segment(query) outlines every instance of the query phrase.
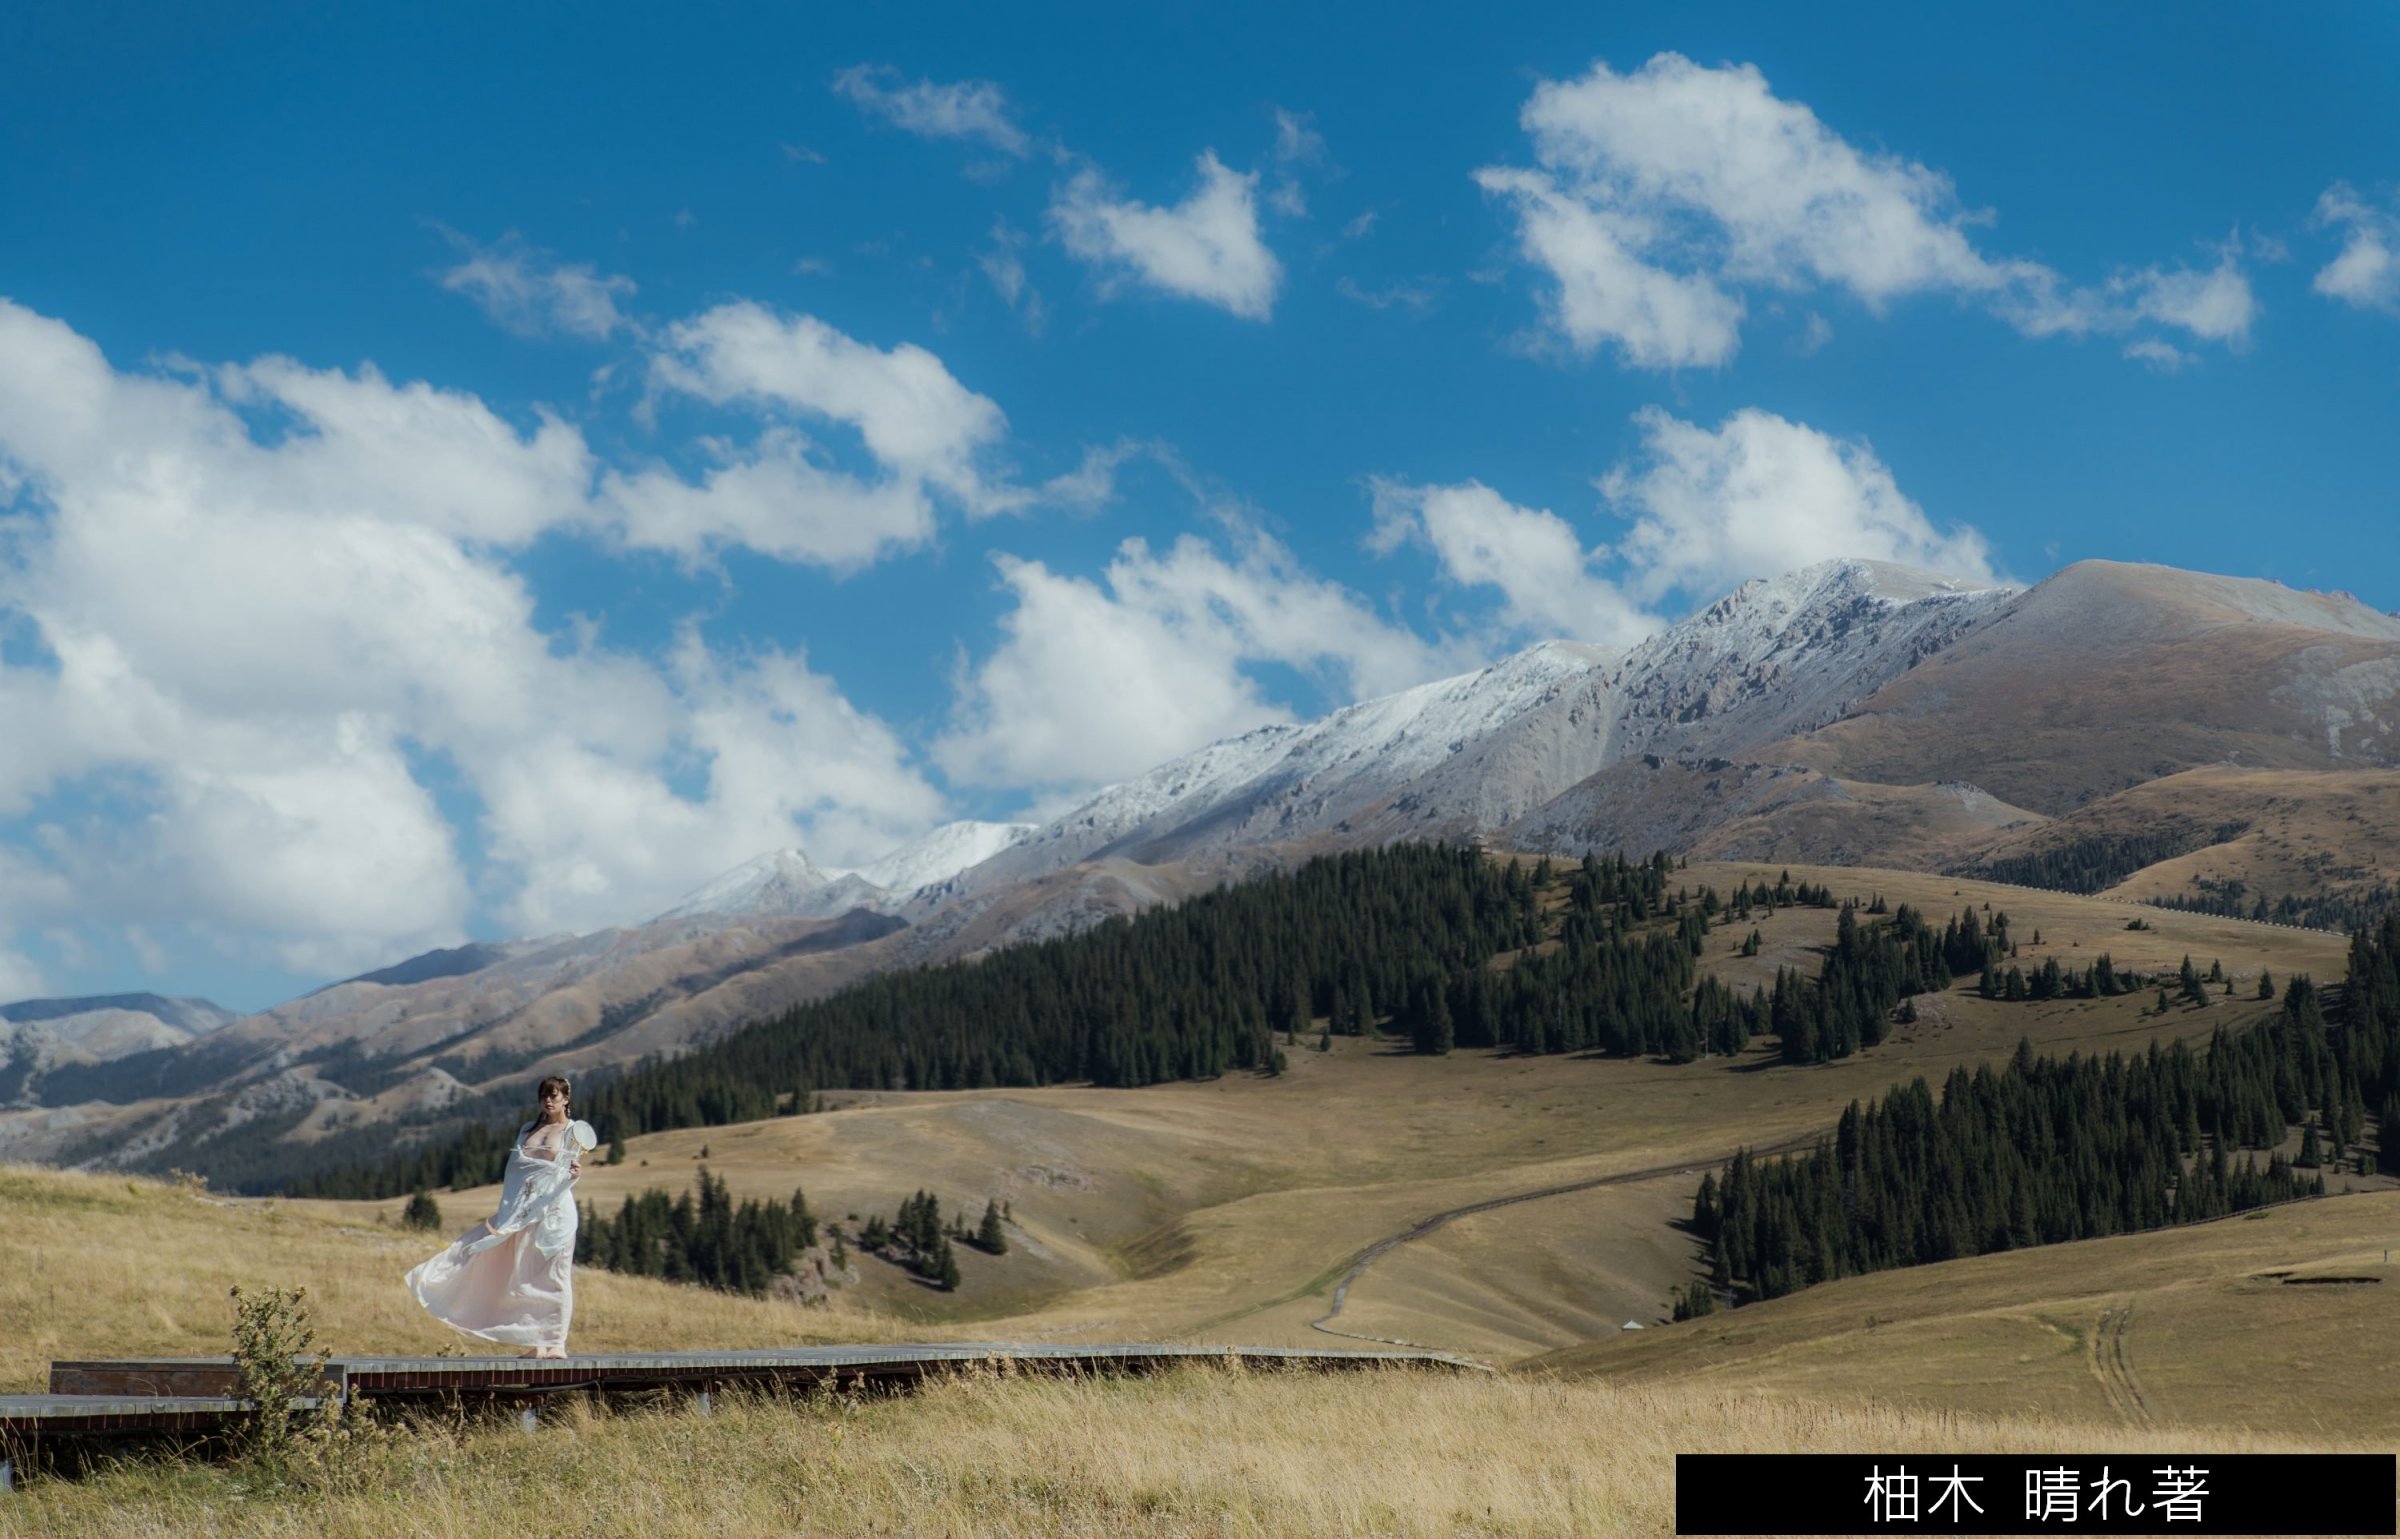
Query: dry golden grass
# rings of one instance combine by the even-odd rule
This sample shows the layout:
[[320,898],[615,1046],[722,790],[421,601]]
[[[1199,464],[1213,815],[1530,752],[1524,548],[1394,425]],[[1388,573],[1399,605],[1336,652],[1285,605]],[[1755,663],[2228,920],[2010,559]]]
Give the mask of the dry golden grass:
[[1328,1376],[1206,1368],[1140,1381],[960,1376],[905,1398],[862,1403],[720,1400],[711,1418],[686,1409],[554,1416],[540,1431],[429,1429],[367,1459],[350,1490],[318,1496],[252,1494],[234,1470],[137,1466],[81,1482],[40,1481],[0,1507],[0,1535],[214,1536],[478,1536],[499,1532],[665,1536],[832,1535],[1044,1536],[1657,1535],[1673,1532],[1673,1459],[1678,1452],[2278,1452],[2389,1447],[2369,1439],[2324,1442],[2237,1433],[2143,1433],[2089,1423],[1979,1417],[1762,1396],[1729,1386],[1619,1385],[1405,1371]]
[[[1966,1259],[1839,1280],[1783,1298],[1692,1321],[1593,1341],[1519,1365],[1522,1372],[1762,1389],[1845,1404],[1870,1399],[1972,1413],[2148,1427],[2248,1429],[2312,1439],[2362,1437],[2400,1443],[2400,1264],[2400,1192],[2384,1189],[2267,1209],[2207,1224]],[[2355,1281],[2286,1283],[2285,1276]]]
[[[2400,1194],[2359,1196],[2211,1226],[1859,1278],[1686,1326],[1615,1335],[1693,1273],[1690,1241],[1668,1227],[1713,1154],[1825,1129],[1849,1099],[2007,1054],[2022,1034],[2046,1051],[2140,1049],[2159,1034],[2195,1037],[2258,1013],[2248,1000],[2150,1017],[2145,999],[2011,1008],[1957,993],[1932,1002],[1910,1034],[1840,1065],[1759,1072],[1765,1056],[1687,1066],[1465,1054],[1435,1064],[1369,1041],[1295,1053],[1287,1077],[1152,1087],[860,1096],[835,1114],[632,1139],[627,1164],[589,1170],[585,1195],[607,1208],[625,1191],[686,1185],[702,1149],[739,1194],[785,1196],[802,1184],[821,1216],[883,1212],[921,1185],[952,1207],[1008,1198],[1023,1238],[1006,1259],[968,1253],[961,1296],[928,1295],[868,1261],[869,1284],[832,1313],[580,1272],[577,1346],[647,1350],[953,1337],[1343,1343],[1310,1329],[1350,1256],[1432,1213],[1497,1196],[1664,1166],[1676,1173],[1476,1213],[1386,1255],[1353,1288],[1343,1325],[1503,1359],[1597,1338],[1522,1375],[1182,1373],[1151,1381],[965,1380],[866,1405],[721,1402],[712,1420],[679,1409],[553,1416],[538,1433],[434,1427],[372,1454],[345,1492],[268,1497],[229,1470],[156,1464],[34,1487],[0,1506],[0,1534],[478,1534],[504,1529],[675,1534],[1653,1534],[1671,1531],[1672,1455],[1708,1451],[2382,1451],[2400,1434],[2400,1335],[2382,1285],[2298,1287],[2260,1278],[2268,1270],[2375,1271]],[[1,1167],[0,1390],[38,1389],[50,1357],[223,1352],[233,1283],[304,1284],[337,1351],[430,1351],[457,1341],[414,1308],[396,1279],[435,1242],[389,1227],[395,1204],[228,1203],[150,1182]],[[2124,966],[2218,959],[2237,976],[2339,973],[2340,940],[2173,914],[2126,933],[2124,907],[1930,877],[1794,868],[1793,875],[1946,913],[1989,899],[2073,964],[2105,948]],[[1813,964],[1832,915],[1796,909],[1763,921],[1761,958],[1710,957],[1730,973]],[[453,1229],[489,1204],[481,1192],[440,1196]],[[1774,868],[1693,867],[1721,889]]]
[[[1393,1044],[1342,1038],[1325,1055],[1297,1046],[1282,1079],[1247,1077],[1119,1091],[1077,1087],[926,1094],[843,1093],[834,1113],[633,1138],[625,1165],[588,1168],[582,1192],[604,1212],[646,1187],[687,1188],[701,1157],[741,1195],[786,1197],[800,1185],[823,1218],[885,1213],[921,1186],[974,1218],[993,1197],[1011,1203],[1019,1233],[1007,1258],[960,1252],[965,1284],[955,1296],[931,1292],[888,1265],[867,1260],[855,1302],[948,1335],[1057,1340],[1155,1338],[1319,1346],[1334,1283],[1359,1251],[1438,1212],[1517,1193],[1653,1169],[1687,1172],[1641,1188],[1613,1187],[1500,1209],[1387,1253],[1350,1292],[1345,1327],[1498,1360],[1558,1348],[1629,1319],[1656,1320],[1670,1294],[1694,1275],[1692,1248],[1662,1222],[1685,1207],[1702,1171],[1738,1144],[1768,1145],[1830,1129],[1848,1100],[1879,1097],[1897,1082],[2007,1057],[2022,1035],[2043,1052],[2141,1050],[2160,1035],[2198,1039],[2271,1010],[2246,997],[2153,1016],[2148,995],[2012,1006],[1974,998],[1970,984],[1924,1003],[1921,1022],[1868,1054],[1802,1071],[1768,1066],[1772,1049],[1689,1065],[1467,1053],[1429,1062]],[[2028,968],[2052,953],[2076,969],[2105,950],[2122,968],[2220,962],[2247,997],[2260,969],[2338,978],[2346,946],[2333,937],[1924,874],[1792,866],[1792,878],[1916,905],[1938,921],[1973,903],[2009,912]],[[1749,924],[1714,930],[1707,965],[1746,990],[1788,965],[1814,973],[1835,924],[1829,910],[1788,908],[1758,922],[1765,948],[1752,960],[1734,954]],[[1679,880],[1720,890],[1777,878],[1777,864],[1695,862]],[[312,1205],[366,1228],[398,1214],[394,1203]],[[441,1196],[446,1216],[461,1226],[493,1202],[490,1189]],[[2155,928],[2125,931],[2136,914]]]
[[[1503,1360],[1590,1341],[1541,1365],[1580,1379],[1188,1373],[1140,1382],[980,1381],[858,1407],[722,1406],[712,1422],[676,1411],[576,1416],[534,1434],[438,1428],[377,1455],[352,1493],[260,1500],[225,1470],[138,1468],[0,1503],[0,1533],[481,1533],[504,1527],[665,1533],[1656,1533],[1668,1531],[1674,1451],[1751,1450],[2385,1448],[2400,1431],[2400,1335],[2382,1285],[2294,1287],[2258,1277],[2271,1269],[2380,1268],[2380,1236],[2400,1228],[2400,1194],[2365,1195],[2212,1226],[1860,1278],[1691,1325],[1617,1335],[1625,1317],[1653,1321],[1695,1264],[1690,1240],[1668,1226],[1715,1155],[1813,1133],[1898,1080],[2005,1057],[2023,1035],[2045,1051],[2139,1050],[2161,1034],[2196,1038],[2259,1013],[2248,999],[2151,1016],[2146,998],[2004,1007],[1954,991],[1882,1049],[1806,1071],[1766,1067],[1766,1052],[1688,1066],[1465,1053],[1434,1063],[1373,1041],[1294,1051],[1289,1075],[1159,1087],[846,1096],[836,1113],[631,1139],[627,1164],[588,1170],[584,1195],[607,1210],[627,1191],[687,1185],[701,1154],[743,1196],[807,1191],[821,1217],[885,1212],[920,1185],[973,1215],[990,1195],[1014,1205],[1019,1242],[1005,1259],[964,1252],[961,1294],[932,1295],[870,1260],[866,1284],[829,1313],[581,1271],[576,1346],[662,1350],[957,1337],[1350,1345],[1310,1329],[1354,1254],[1434,1213],[1511,1194],[1665,1167],[1667,1174],[1475,1213],[1387,1254],[1354,1285],[1341,1325]],[[50,1358],[223,1352],[232,1284],[305,1284],[336,1351],[432,1351],[458,1342],[407,1299],[397,1276],[437,1242],[390,1227],[398,1203],[229,1203],[151,1182],[0,1166],[0,1390],[40,1389]],[[2340,974],[2340,939],[2174,914],[2127,933],[2125,906],[1928,876],[1794,867],[1791,875],[1948,914],[1989,900],[2072,966],[2106,949],[2121,967],[2218,960],[2236,977]],[[1762,956],[1730,956],[1748,926],[1715,931],[1709,963],[1744,983],[1815,963],[1834,916],[1789,909],[1761,922]],[[1729,889],[1780,867],[1695,864],[1687,879]],[[490,1204],[490,1191],[440,1195],[449,1227],[462,1228]],[[2126,1371],[2113,1374],[2091,1346],[2121,1341]]]
[[[0,1234],[6,1237],[6,1265],[0,1265],[0,1393],[42,1392],[53,1358],[220,1355],[229,1350],[231,1286],[305,1286],[322,1339],[336,1352],[405,1354],[483,1348],[437,1324],[404,1291],[400,1274],[438,1246],[437,1238],[339,1222],[284,1203],[232,1205],[159,1182],[0,1165]],[[908,1328],[889,1317],[754,1300],[584,1269],[577,1274],[577,1346],[592,1350],[725,1347],[903,1339]]]

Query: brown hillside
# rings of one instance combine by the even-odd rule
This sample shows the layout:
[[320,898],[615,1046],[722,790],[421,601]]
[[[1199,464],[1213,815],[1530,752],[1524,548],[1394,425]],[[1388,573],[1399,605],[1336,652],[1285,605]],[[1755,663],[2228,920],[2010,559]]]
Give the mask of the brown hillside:
[[2085,561],[2024,593],[2005,613],[1858,702],[1840,721],[1762,752],[1847,778],[1901,786],[1966,780],[2011,803],[2055,815],[2130,786],[2225,760],[2259,768],[2321,770],[2400,764],[2400,623],[2337,597],[2295,592],[2267,582],[2207,576],[2161,567]]
[[2244,901],[2314,895],[2363,902],[2400,884],[2400,771],[2363,769],[2328,771],[2266,770],[2216,764],[2172,775],[2105,797],[2056,820],[2010,832],[1975,849],[1966,869],[1989,869],[1994,863],[2066,848],[2080,841],[2113,841],[2157,833],[2190,845],[2189,851],[2148,865],[2107,888],[2106,895],[2141,900],[2201,897],[2240,882]]
[[2400,1268],[2390,1260],[2400,1229],[2400,1192],[2385,1190],[2302,1202],[2197,1226],[1991,1255],[1846,1279],[1729,1312],[1594,1341],[1523,1364],[1525,1372],[1631,1383],[1721,1384],[1741,1391],[2117,1423],[2128,1427],[2205,1426],[2319,1437],[2368,1430],[2400,1432]]

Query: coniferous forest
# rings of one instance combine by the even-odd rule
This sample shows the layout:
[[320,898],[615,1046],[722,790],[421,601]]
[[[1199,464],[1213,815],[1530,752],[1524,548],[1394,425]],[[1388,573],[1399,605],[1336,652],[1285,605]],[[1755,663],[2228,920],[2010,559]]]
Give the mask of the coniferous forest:
[[818,1227],[802,1191],[796,1190],[789,1205],[773,1199],[733,1202],[725,1182],[701,1166],[694,1189],[674,1198],[658,1188],[627,1197],[613,1220],[586,1206],[579,1215],[575,1262],[618,1272],[697,1284],[732,1292],[763,1296],[775,1278],[791,1270],[800,1253],[817,1243]]
[[[1921,1078],[1844,1115],[1834,1136],[1800,1158],[1767,1162],[1744,1150],[1704,1181],[1694,1208],[1716,1286],[1742,1299],[1770,1298],[1836,1276],[2192,1221],[2323,1191],[2327,1170],[2382,1168],[2400,1173],[2400,916],[2387,916],[2377,929],[2354,935],[2345,984],[2331,1013],[2309,979],[2292,979],[2274,1019],[2239,1033],[2218,1032],[2200,1053],[2179,1042],[2132,1056],[2037,1058],[2025,1044],[2003,1069],[1954,1070],[1937,1099]],[[2283,1143],[2296,1125],[2304,1129],[2299,1158],[2255,1154]],[[2375,1152],[2363,1149],[2370,1108],[2375,1108]]]
[[[1416,1036],[1426,1000],[1440,996],[1455,1045],[1681,1055],[1694,1043],[1729,1052],[1764,1026],[1766,1001],[1694,989],[1694,962],[1718,898],[1672,891],[1673,861],[1586,858],[1578,867],[1529,869],[1458,846],[1403,845],[1335,856],[1066,937],[1006,948],[979,960],[883,975],[747,1028],[675,1060],[644,1063],[578,1097],[578,1111],[614,1136],[760,1119],[804,1107],[830,1089],[943,1089],[1080,1082],[1126,1087],[1242,1071],[1274,1073],[1311,1033],[1370,1034],[1386,1019],[1399,1034]],[[453,1139],[376,1165],[319,1173],[291,1183],[293,1195],[367,1197],[498,1180],[514,1124],[471,1127]],[[1564,884],[1560,945],[1549,949],[1541,892]],[[1832,901],[1786,883],[1758,903]],[[1430,1032],[1417,1045],[1436,1053],[1445,1046]]]

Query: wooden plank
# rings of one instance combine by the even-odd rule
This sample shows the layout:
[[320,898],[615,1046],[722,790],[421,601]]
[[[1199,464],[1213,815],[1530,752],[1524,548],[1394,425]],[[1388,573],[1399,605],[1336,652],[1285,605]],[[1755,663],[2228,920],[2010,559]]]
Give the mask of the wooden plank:
[[[495,1355],[468,1357],[337,1357],[327,1365],[327,1382],[364,1395],[541,1391],[575,1387],[608,1390],[735,1383],[806,1385],[833,1380],[906,1381],[952,1366],[1005,1362],[1021,1368],[1153,1372],[1185,1362],[1233,1360],[1327,1369],[1403,1364],[1483,1369],[1483,1365],[1439,1353],[1129,1344],[1067,1346],[996,1342],[668,1353],[591,1353],[550,1360]],[[62,1360],[51,1365],[50,1389],[58,1395],[226,1395],[239,1388],[231,1358],[174,1358],[137,1360]]]
[[[229,1396],[67,1395],[0,1396],[0,1435],[16,1438],[134,1432],[212,1430],[248,1413],[251,1403]],[[321,1403],[316,1397],[295,1398],[294,1409],[314,1411]]]

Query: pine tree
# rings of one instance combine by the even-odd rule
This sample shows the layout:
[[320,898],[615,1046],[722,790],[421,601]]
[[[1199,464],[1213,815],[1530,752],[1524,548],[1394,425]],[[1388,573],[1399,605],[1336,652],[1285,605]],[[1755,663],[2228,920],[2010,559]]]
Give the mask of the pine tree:
[[977,1236],[977,1244],[987,1252],[994,1255],[1006,1254],[1008,1246],[997,1201],[987,1201],[987,1207],[979,1226]]
[[961,1275],[955,1254],[947,1238],[939,1238],[933,1258],[932,1275],[938,1286],[945,1291],[955,1291],[960,1285]]
[[419,1188],[410,1198],[402,1213],[401,1222],[403,1228],[416,1231],[438,1231],[442,1225],[440,1210],[429,1189]]
[[626,1154],[625,1146],[621,1136],[612,1136],[604,1163],[614,1166],[623,1164]]

